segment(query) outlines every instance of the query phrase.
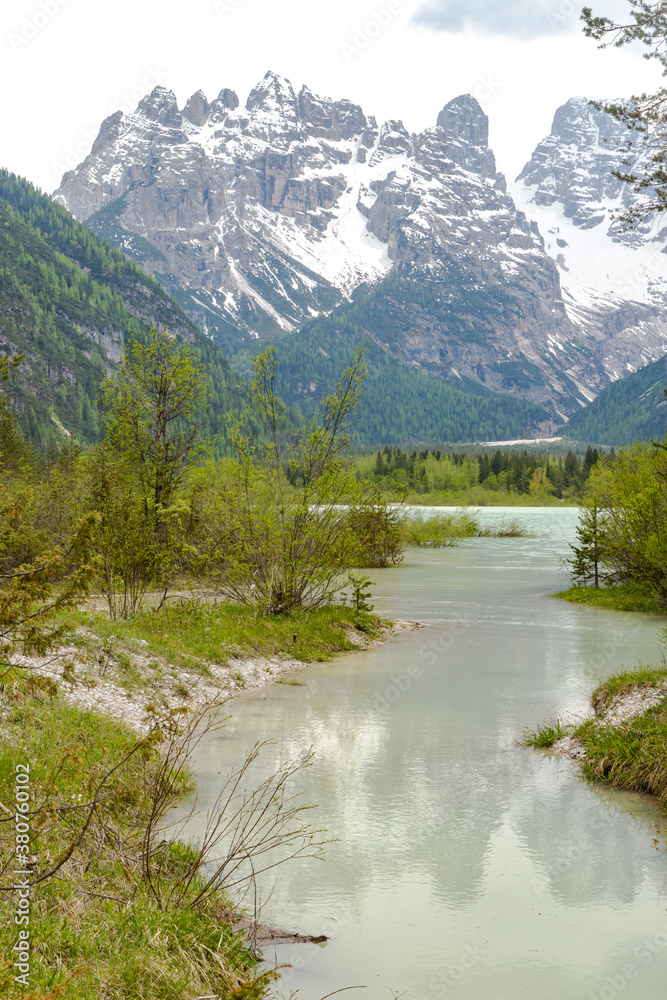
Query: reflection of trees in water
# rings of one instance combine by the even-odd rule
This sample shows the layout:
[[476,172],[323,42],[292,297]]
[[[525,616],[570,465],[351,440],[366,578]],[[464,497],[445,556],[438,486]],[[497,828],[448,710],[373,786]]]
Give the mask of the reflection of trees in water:
[[298,882],[300,894],[313,879],[335,889],[356,884],[355,893],[363,899],[365,887],[378,880],[386,884],[412,878],[430,884],[433,895],[457,906],[471,903],[483,890],[483,859],[505,807],[501,762],[492,762],[480,770],[474,747],[457,749],[455,758],[444,734],[425,730],[418,713],[406,718],[400,732],[390,728],[385,718],[373,712],[352,717],[341,707],[304,724],[298,740],[288,737],[271,750],[277,760],[311,743],[317,747],[317,763],[305,782],[305,794],[308,801],[327,804],[322,812],[330,833],[341,841],[327,851],[327,865],[316,870],[294,866],[281,872],[281,881]]
[[[571,906],[600,903],[606,906],[631,903],[636,899],[649,872],[646,867],[646,848],[652,833],[645,821],[631,817],[623,808],[624,802],[602,797],[575,778],[571,781],[554,784],[547,795],[535,796],[534,790],[527,789],[517,809],[513,810],[513,827],[534,859],[537,872],[535,887],[539,894],[551,893],[558,901]],[[545,762],[545,767],[553,768],[553,762]]]
[[[358,912],[382,887],[418,881],[422,895],[450,907],[470,906],[485,894],[485,873],[503,874],[503,846],[494,837],[503,824],[515,831],[521,852],[532,864],[536,893],[551,893],[564,904],[579,906],[583,903],[626,904],[636,898],[644,873],[642,862],[650,829],[620,815],[616,807],[574,776],[557,777],[557,766],[536,753],[511,746],[516,724],[503,690],[479,707],[485,717],[468,726],[449,679],[447,697],[429,675],[420,680],[419,696],[405,695],[397,709],[383,714],[372,708],[377,675],[319,677],[313,693],[301,688],[298,699],[246,705],[237,731],[233,723],[217,743],[203,748],[207,780],[200,780],[200,791],[214,786],[221,756],[227,763],[254,738],[273,738],[262,765],[268,773],[276,764],[313,745],[316,749],[315,765],[301,782],[306,802],[322,805],[310,815],[315,826],[323,826],[340,842],[326,848],[327,864],[299,863],[278,870],[276,899],[298,899],[315,908],[321,896],[344,901],[351,915]],[[521,682],[524,651],[518,651],[512,690]],[[493,683],[486,674],[479,682]]]
[[[512,751],[498,753],[480,766],[479,747],[467,742],[448,740],[447,733],[425,728],[420,713],[403,714],[403,725],[399,733],[379,714],[352,715],[341,708],[309,722],[302,731],[303,742],[286,739],[275,759],[310,743],[318,747],[318,765],[308,779],[306,794],[310,801],[324,803],[330,833],[341,841],[329,850],[326,870],[285,869],[280,878],[299,881],[299,892],[306,890],[310,878],[334,888],[355,886],[356,904],[361,906],[366,887],[378,880],[387,883],[413,878],[429,885],[432,896],[449,906],[468,906],[483,895],[487,859],[493,837],[504,822],[509,823],[534,867],[534,889],[539,895],[551,892],[558,901],[571,906],[600,902],[605,905],[628,904],[635,900],[645,876],[644,851],[650,832],[645,823],[626,816],[615,802],[600,797],[577,778],[556,782],[555,764]],[[541,782],[534,772],[547,766],[550,780]]]

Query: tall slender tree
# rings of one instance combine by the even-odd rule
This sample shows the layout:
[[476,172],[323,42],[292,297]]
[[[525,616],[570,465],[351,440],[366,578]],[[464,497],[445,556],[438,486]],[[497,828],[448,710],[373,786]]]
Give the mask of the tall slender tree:
[[579,544],[570,546],[574,554],[567,562],[571,567],[571,575],[573,583],[586,586],[592,581],[594,587],[599,589],[600,577],[600,571],[604,556],[604,519],[596,502],[582,509],[576,531]]

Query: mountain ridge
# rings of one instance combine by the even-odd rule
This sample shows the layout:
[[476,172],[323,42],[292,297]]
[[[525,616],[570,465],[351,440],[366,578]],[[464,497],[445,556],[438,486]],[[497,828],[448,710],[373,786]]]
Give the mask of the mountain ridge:
[[[212,102],[199,90],[179,109],[174,93],[160,86],[140,101],[134,114],[116,113],[104,121],[88,158],[64,176],[56,195],[90,226],[141,262],[236,363],[260,341],[288,335],[341,310],[356,314],[354,295],[362,289],[376,289],[377,316],[363,321],[363,332],[395,361],[450,384],[465,380],[504,395],[544,406],[554,430],[613,381],[663,355],[667,349],[667,298],[641,287],[635,295],[581,295],[553,230],[567,224],[577,236],[594,233],[601,254],[616,235],[597,229],[597,191],[584,192],[574,209],[563,195],[578,182],[576,156],[568,158],[568,143],[587,156],[595,184],[609,167],[609,150],[593,143],[602,126],[579,98],[557,110],[551,135],[540,144],[515,185],[508,185],[488,144],[488,119],[475,98],[464,94],[445,104],[433,127],[411,134],[399,120],[379,123],[354,102],[318,97],[305,85],[297,93],[288,80],[269,71],[243,103],[226,87]],[[390,296],[398,280],[412,286],[403,307]],[[552,200],[536,197],[554,181]],[[603,123],[613,137],[616,124],[607,115]]]
[[[416,278],[447,269],[453,256],[460,254],[469,285],[512,285],[509,278],[518,268],[524,283],[512,322],[503,325],[504,341],[459,364],[474,381],[495,380],[493,369],[479,377],[486,360],[492,367],[528,350],[530,363],[544,369],[542,354],[549,354],[548,336],[558,340],[560,320],[569,328],[558,295],[557,269],[541,250],[538,237],[516,212],[488,144],[488,119],[475,99],[468,94],[447,103],[432,128],[411,136],[399,121],[379,125],[356,104],[319,98],[304,86],[297,96],[289,82],[269,73],[241,107],[236,97],[208,104],[203,94],[192,95],[185,119],[172,93],[160,87],[138,105],[136,116],[112,116],[103,125],[90,157],[64,178],[57,195],[93,228],[110,223],[101,213],[116,205],[116,223],[154,246],[155,258],[141,260],[176,295],[176,257],[180,254],[182,295],[196,297],[200,318],[231,354],[235,353],[234,330],[242,329],[241,347],[256,339],[292,331],[306,320],[339,307],[360,284],[376,284],[397,268],[414,271]],[[572,412],[578,390],[570,378],[559,376],[559,386],[546,394]],[[512,333],[516,325],[522,334],[538,315],[546,337],[536,350]],[[402,363],[422,365],[426,359],[404,339]],[[427,349],[431,371],[439,366],[440,349],[449,358],[448,344],[438,342]],[[445,363],[441,377],[457,378]],[[473,227],[463,224],[475,212]]]

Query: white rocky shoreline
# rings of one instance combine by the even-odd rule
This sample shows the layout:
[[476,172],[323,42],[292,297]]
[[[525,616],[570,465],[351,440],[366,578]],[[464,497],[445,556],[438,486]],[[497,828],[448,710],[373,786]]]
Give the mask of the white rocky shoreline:
[[[240,693],[279,682],[311,665],[287,655],[243,657],[235,657],[224,663],[209,663],[207,673],[172,665],[166,657],[147,651],[142,640],[135,640],[116,653],[101,646],[99,638],[81,628],[77,634],[78,642],[62,646],[49,656],[23,658],[18,665],[35,676],[54,683],[67,703],[89,711],[98,711],[126,724],[141,735],[145,735],[151,726],[151,708],[164,714],[185,708],[193,712],[228,702]],[[423,627],[417,622],[396,621],[384,623],[381,636],[371,639],[363,632],[351,629],[346,632],[346,638],[360,650],[380,645],[396,634]],[[129,684],[120,667],[121,655],[125,658],[132,680]],[[342,651],[333,658],[346,654]]]

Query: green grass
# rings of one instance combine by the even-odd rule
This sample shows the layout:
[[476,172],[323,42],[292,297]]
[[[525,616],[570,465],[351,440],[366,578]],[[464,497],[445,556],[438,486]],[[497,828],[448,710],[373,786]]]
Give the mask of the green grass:
[[402,537],[405,545],[410,546],[435,548],[455,546],[460,538],[472,537],[479,534],[480,528],[478,521],[471,515],[465,511],[458,511],[451,513],[405,519],[401,527]]
[[436,548],[456,546],[461,539],[473,537],[529,537],[529,533],[523,528],[518,520],[505,518],[495,525],[482,527],[477,517],[465,510],[458,510],[452,513],[413,517],[405,520],[401,528],[404,545],[410,546]]
[[533,732],[526,732],[522,745],[544,749],[552,747],[562,736],[571,735],[582,744],[584,752],[581,762],[584,776],[591,780],[606,782],[620,788],[654,795],[662,807],[667,811],[667,690],[660,704],[622,723],[607,724],[601,716],[618,696],[640,690],[655,688],[667,683],[667,667],[640,666],[632,670],[619,672],[608,678],[597,687],[592,696],[592,704],[597,716],[577,725],[564,724],[559,719],[555,724],[540,726]]
[[561,720],[557,720],[554,724],[550,725],[538,726],[535,731],[526,731],[520,745],[544,749],[550,748],[559,740],[565,736],[573,734],[574,726],[562,723]]
[[[102,612],[80,611],[69,617],[73,625],[91,632],[107,646],[141,649],[149,656],[162,656],[171,662],[206,672],[208,664],[229,662],[241,657],[286,655],[305,662],[330,661],[337,653],[357,649],[359,645],[349,637],[355,632],[363,632],[370,638],[380,634],[382,627],[380,621],[372,615],[357,616],[350,607],[336,605],[309,612],[296,611],[287,616],[255,617],[252,607],[225,602],[209,603],[190,600],[167,605],[159,611],[147,610],[127,620],[111,620]],[[137,679],[128,677],[130,685]]]
[[596,688],[591,697],[591,701],[596,714],[601,714],[607,709],[614,699],[620,695],[641,689],[653,688],[667,682],[667,668],[640,665],[632,670],[619,672],[606,679]]
[[[273,974],[261,971],[246,941],[234,931],[237,916],[224,888],[194,899],[204,888],[205,874],[192,847],[159,832],[157,852],[146,852],[144,835],[157,790],[165,787],[160,770],[176,717],[164,711],[160,731],[148,744],[117,720],[69,705],[55,680],[26,675],[0,682],[0,867],[6,872],[14,870],[14,828],[6,818],[14,801],[16,763],[31,765],[31,862],[38,877],[47,872],[73,843],[76,849],[54,875],[34,887],[32,894],[30,1000],[192,1000],[213,995],[221,1000],[255,1000],[265,996]],[[336,606],[279,618],[255,618],[251,607],[186,601],[139,615],[128,621],[110,621],[106,614],[89,610],[69,614],[77,649],[63,676],[65,683],[93,683],[79,669],[89,667],[121,684],[129,694],[151,677],[158,684],[170,665],[180,660],[206,674],[209,663],[250,655],[289,655],[305,661],[328,660],[341,651],[358,649],[360,639],[383,634],[387,624],[369,614],[356,615],[351,607]],[[13,921],[17,901],[11,893],[0,893],[0,996],[27,997],[26,988],[14,983],[12,949],[18,939]],[[193,789],[186,770],[166,783],[172,806]],[[186,888],[178,881],[195,858],[198,866]],[[96,809],[88,809],[97,786],[107,776]],[[299,685],[296,679],[282,678],[283,683]]]
[[667,614],[667,608],[658,601],[656,597],[631,585],[619,585],[612,587],[573,587],[552,596],[569,602],[603,609],[664,615]]
[[509,537],[532,537],[530,533],[524,528],[516,518],[505,518],[495,525],[482,528],[478,532],[478,537],[496,537],[500,538]]
[[627,724],[620,726],[603,725],[596,720],[589,720],[578,727],[573,734],[584,744],[585,756],[582,762],[584,776],[594,780],[601,780],[623,789],[649,793],[655,796],[661,806],[667,810],[667,696],[663,703],[630,720]]
[[[144,831],[161,750],[156,744],[146,745],[118,769],[107,784],[81,844],[54,877],[33,887],[31,899],[31,980],[29,990],[13,982],[12,951],[18,935],[12,919],[18,902],[12,893],[0,893],[0,992],[1,996],[90,1000],[104,997],[119,1000],[189,1000],[203,996],[258,998],[265,995],[266,980],[260,981],[256,959],[233,929],[233,910],[224,892],[217,892],[197,906],[164,901],[193,851],[186,845],[173,842],[164,846],[164,862],[152,874],[162,901],[158,902],[144,875],[141,858]],[[102,776],[137,744],[137,736],[112,719],[68,706],[54,690],[37,677],[5,683],[0,691],[2,742],[0,746],[0,800],[6,808],[14,802],[15,769],[18,762],[30,764],[31,854],[37,876],[46,872],[81,831],[92,795]],[[0,823],[0,861],[5,871],[13,869],[14,830],[11,823]],[[174,802],[191,788],[187,773],[173,787]]]

